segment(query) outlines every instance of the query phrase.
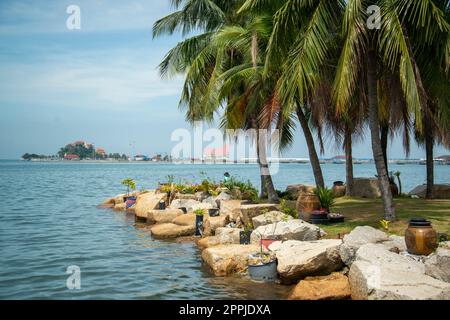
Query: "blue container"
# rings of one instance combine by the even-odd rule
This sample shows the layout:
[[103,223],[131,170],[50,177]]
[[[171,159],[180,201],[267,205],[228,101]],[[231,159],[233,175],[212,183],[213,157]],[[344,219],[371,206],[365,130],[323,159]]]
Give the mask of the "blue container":
[[271,282],[276,281],[277,277],[277,265],[276,260],[266,264],[260,265],[249,265],[248,268],[249,274],[252,279],[258,281],[264,281]]
[[196,215],[196,221],[195,225],[196,225],[195,231],[195,235],[197,236],[201,236],[201,230],[203,223],[203,215]]

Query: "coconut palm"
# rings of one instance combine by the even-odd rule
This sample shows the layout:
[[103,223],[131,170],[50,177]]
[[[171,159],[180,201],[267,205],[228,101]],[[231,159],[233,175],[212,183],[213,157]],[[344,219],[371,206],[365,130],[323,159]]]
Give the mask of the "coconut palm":
[[[445,20],[443,12],[435,5],[435,1],[429,0],[420,1],[404,0],[383,0],[377,1],[349,0],[347,4],[343,24],[344,43],[336,74],[336,78],[334,87],[335,99],[338,111],[345,110],[349,100],[357,86],[358,81],[363,77],[367,83],[369,125],[371,134],[372,148],[383,200],[386,220],[395,220],[395,213],[386,165],[380,138],[379,109],[380,101],[379,84],[383,76],[389,74],[398,79],[408,110],[415,115],[417,128],[422,129],[421,113],[428,108],[425,100],[426,94],[422,81],[421,73],[415,59],[417,55],[412,49],[417,45],[409,35],[417,32],[421,32],[428,35],[429,41],[434,42],[432,33],[436,31],[448,32],[448,24]],[[370,30],[365,26],[368,20],[367,7],[375,3],[381,8],[381,29]]]
[[344,1],[296,0],[247,0],[239,12],[260,12],[270,7],[275,13],[273,19],[274,26],[269,42],[265,62],[265,74],[275,67],[280,69],[281,75],[277,84],[277,90],[282,108],[282,114],[286,117],[293,113],[298,117],[307,145],[317,187],[324,187],[324,179],[308,119],[317,119],[316,115],[331,105],[331,101],[326,79],[330,68],[324,65],[330,60],[333,50],[329,50],[331,46],[330,41],[335,41],[331,35],[336,33],[338,18],[343,9]]
[[[225,76],[246,65],[249,56],[254,56],[254,31],[243,29],[246,19],[235,14],[240,1],[234,1],[190,0],[191,1],[172,1],[178,7],[185,3],[181,10],[162,19],[154,25],[154,35],[158,37],[162,33],[171,33],[180,28],[184,34],[196,28],[204,29],[204,33],[187,39],[180,43],[169,52],[160,66],[161,74],[165,76],[180,73],[186,74],[185,82],[179,106],[187,108],[187,120],[192,122],[198,120],[212,121],[214,115],[222,105],[226,105],[222,125],[223,129],[256,129],[257,133],[255,138],[257,147],[257,153],[261,176],[261,196],[268,194],[269,202],[278,202],[278,197],[276,193],[268,167],[265,136],[259,134],[260,124],[257,119],[257,104],[261,102],[258,96],[253,93],[255,89],[250,82],[240,82],[238,88],[230,86],[222,87],[224,80],[230,80]],[[253,64],[252,68],[257,72],[257,67]],[[226,95],[219,94],[228,90]]]

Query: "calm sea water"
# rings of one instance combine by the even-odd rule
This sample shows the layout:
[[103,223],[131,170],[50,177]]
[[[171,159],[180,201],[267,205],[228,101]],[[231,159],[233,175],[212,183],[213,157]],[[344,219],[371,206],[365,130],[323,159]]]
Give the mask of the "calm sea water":
[[[209,177],[219,180],[225,171],[258,184],[258,169],[256,165],[185,165],[138,163],[36,163],[16,161],[0,161],[0,193],[3,197],[0,212],[0,299],[217,299],[221,298],[252,299],[271,299],[284,298],[287,292],[286,287],[261,284],[237,277],[225,278],[212,277],[202,264],[198,250],[193,244],[153,240],[143,227],[134,223],[134,218],[124,214],[96,208],[105,198],[123,192],[120,182],[125,176],[136,179],[138,187],[153,188],[169,174],[191,181],[199,181],[202,170]],[[291,183],[314,183],[309,164],[282,164],[274,179],[277,189],[283,189]],[[417,165],[390,166],[390,170],[400,170],[404,189],[408,191],[425,180],[425,166]],[[70,290],[66,288],[67,266],[78,265],[81,270],[81,290]],[[345,179],[345,166],[336,164],[323,165],[326,182]],[[450,166],[436,166],[436,183],[450,183]],[[373,165],[355,165],[355,176],[373,176],[375,172]]]

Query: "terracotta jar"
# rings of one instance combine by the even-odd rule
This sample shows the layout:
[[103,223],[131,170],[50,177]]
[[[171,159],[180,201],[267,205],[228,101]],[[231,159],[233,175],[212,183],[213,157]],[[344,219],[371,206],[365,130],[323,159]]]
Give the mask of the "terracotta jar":
[[310,221],[311,216],[311,212],[319,210],[321,206],[320,204],[319,197],[313,194],[303,193],[304,194],[300,194],[297,200],[296,207],[300,219],[307,221]]
[[428,255],[432,253],[438,246],[437,239],[437,234],[431,225],[431,222],[425,219],[421,218],[415,218],[410,220],[409,225],[405,233],[405,240],[408,252],[412,254],[419,255]]

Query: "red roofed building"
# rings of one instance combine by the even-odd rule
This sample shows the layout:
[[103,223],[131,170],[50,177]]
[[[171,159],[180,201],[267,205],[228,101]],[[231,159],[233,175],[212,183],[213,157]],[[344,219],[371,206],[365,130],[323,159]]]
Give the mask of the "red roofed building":
[[64,157],[64,159],[69,160],[77,160],[81,158],[78,155],[74,154],[65,154]]

